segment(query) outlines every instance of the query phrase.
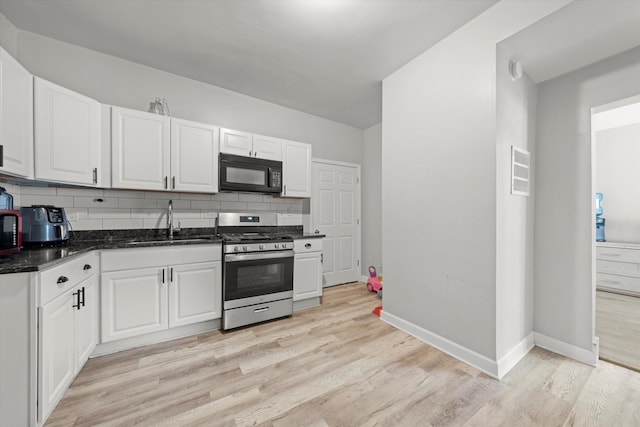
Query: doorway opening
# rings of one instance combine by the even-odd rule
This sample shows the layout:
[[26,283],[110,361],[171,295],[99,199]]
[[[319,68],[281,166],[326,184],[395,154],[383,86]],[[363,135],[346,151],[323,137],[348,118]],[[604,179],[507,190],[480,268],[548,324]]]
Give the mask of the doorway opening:
[[595,278],[595,330],[600,342],[600,358],[632,369],[640,371],[640,185],[640,169],[637,164],[640,159],[640,95],[601,106],[592,109],[592,176],[595,204],[594,226]]

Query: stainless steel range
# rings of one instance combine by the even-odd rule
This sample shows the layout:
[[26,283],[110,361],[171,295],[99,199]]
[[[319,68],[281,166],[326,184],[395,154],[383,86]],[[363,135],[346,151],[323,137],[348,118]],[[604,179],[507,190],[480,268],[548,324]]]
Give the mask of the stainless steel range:
[[294,258],[292,237],[278,232],[276,213],[253,214],[237,213],[219,213],[217,226],[218,234],[223,242],[223,306],[222,329],[226,330],[259,322],[292,315],[293,309],[293,272]]

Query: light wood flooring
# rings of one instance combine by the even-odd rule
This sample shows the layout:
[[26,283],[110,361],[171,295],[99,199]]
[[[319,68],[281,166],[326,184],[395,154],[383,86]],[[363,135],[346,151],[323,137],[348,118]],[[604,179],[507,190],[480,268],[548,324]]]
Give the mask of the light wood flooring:
[[600,340],[600,355],[601,359],[618,363],[636,370],[640,371],[640,298],[601,291],[596,291],[596,334]]
[[99,425],[190,426],[430,426],[640,426],[640,373],[605,362],[594,368],[535,347],[502,381],[497,381],[384,323],[370,312],[381,302],[360,283],[326,288],[322,306],[296,312],[293,317],[226,333],[216,331],[161,344],[91,359],[80,373],[50,418],[48,426],[95,426]]

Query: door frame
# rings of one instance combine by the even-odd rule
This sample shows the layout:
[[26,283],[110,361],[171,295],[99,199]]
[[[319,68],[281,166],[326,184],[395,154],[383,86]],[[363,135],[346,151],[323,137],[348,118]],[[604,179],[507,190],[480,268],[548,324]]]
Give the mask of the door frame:
[[314,204],[314,200],[318,200],[317,195],[314,195],[315,185],[314,186],[313,163],[326,164],[334,166],[350,167],[356,169],[356,204],[355,208],[356,224],[356,234],[353,239],[356,243],[356,267],[359,274],[356,280],[362,280],[363,275],[362,270],[363,267],[361,262],[362,256],[362,211],[361,213],[362,198],[361,165],[359,164],[316,158],[312,158],[312,196],[310,199],[309,218],[310,230],[315,234]]

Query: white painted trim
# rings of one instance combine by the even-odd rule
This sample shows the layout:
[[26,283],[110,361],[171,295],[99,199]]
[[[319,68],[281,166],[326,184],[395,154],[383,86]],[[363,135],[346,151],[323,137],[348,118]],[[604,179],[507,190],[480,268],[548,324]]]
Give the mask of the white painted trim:
[[503,378],[518,362],[524,358],[535,345],[535,340],[534,333],[532,332],[515,346],[497,362],[498,372],[498,379]]
[[467,364],[476,368],[494,378],[499,379],[499,368],[497,363],[489,358],[422,328],[385,311],[381,311],[380,319],[389,324],[407,333],[428,344],[453,357]]
[[351,167],[360,169],[362,165],[358,164],[331,160],[326,159],[314,158],[316,157],[312,158],[312,163],[314,162],[340,166]]
[[592,351],[586,350],[537,332],[534,332],[535,341],[535,345],[561,355],[581,362],[593,366],[597,366],[597,362],[599,357],[599,341],[597,337],[594,339]]

